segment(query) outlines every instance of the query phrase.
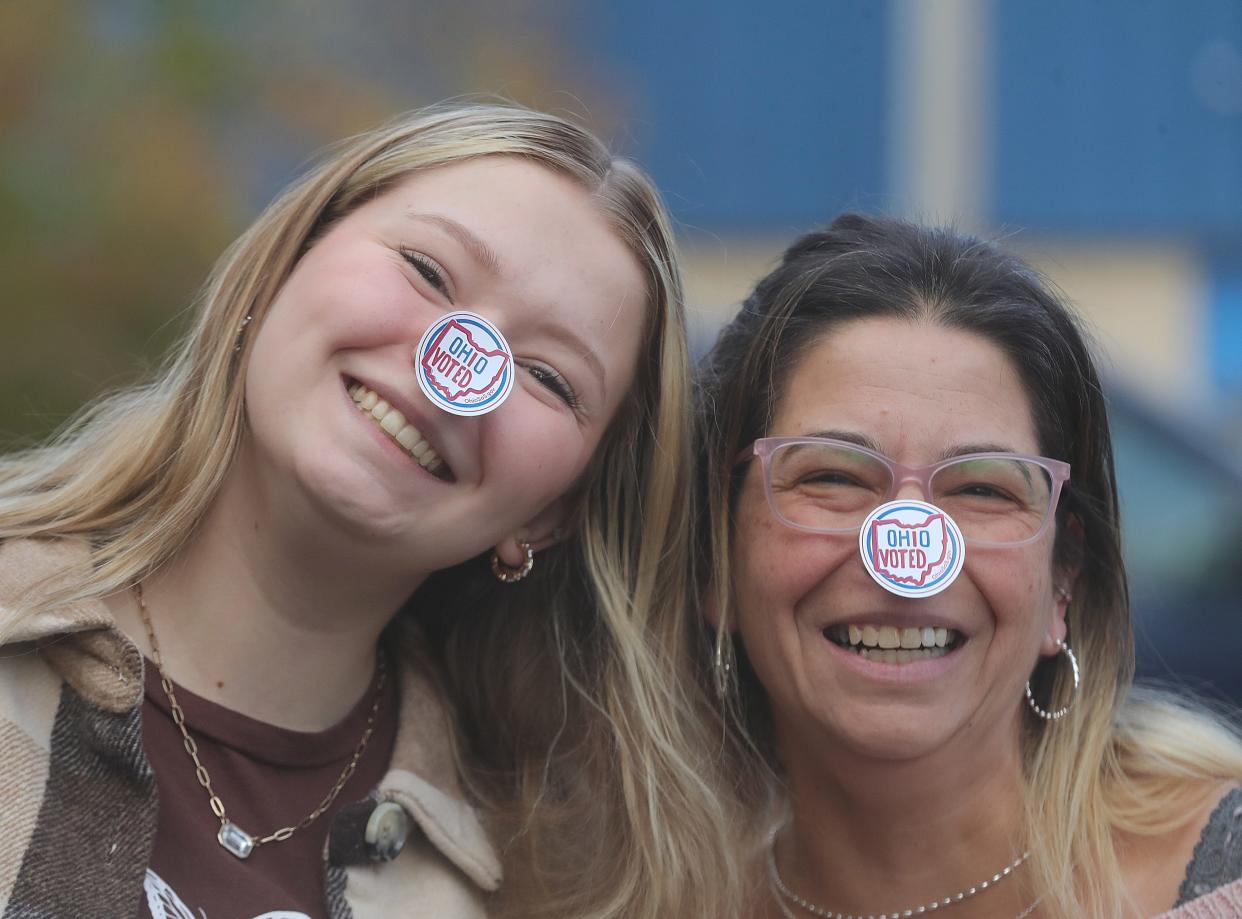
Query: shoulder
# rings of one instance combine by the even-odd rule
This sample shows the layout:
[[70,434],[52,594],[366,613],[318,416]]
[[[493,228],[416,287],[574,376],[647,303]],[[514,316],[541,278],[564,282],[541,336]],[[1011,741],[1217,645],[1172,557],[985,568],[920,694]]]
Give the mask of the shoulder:
[[57,695],[63,681],[87,702],[109,712],[120,713],[133,708],[142,697],[142,664],[140,652],[118,631],[105,603],[95,599],[78,600],[30,611],[42,591],[80,584],[90,575],[91,565],[87,542],[76,539],[25,539],[0,542],[0,717],[21,722],[26,712],[40,710],[33,700]]
[[[389,770],[369,800],[346,810],[335,819],[329,845],[329,894],[338,887],[354,919],[374,919],[390,915],[393,902],[417,904],[418,914],[456,919],[483,919],[490,896],[501,885],[500,861],[459,779],[454,752],[452,710],[429,671],[415,636],[407,634],[395,643],[400,705],[396,737]],[[373,824],[375,835],[398,841],[390,863],[376,860],[370,844]]]
[[456,732],[452,708],[429,669],[416,634],[409,633],[399,645],[400,711],[390,770],[379,787],[380,798],[400,804],[427,842],[478,890],[491,892],[498,888],[502,878],[500,860],[481,819],[462,784],[457,753]]
[[34,616],[24,616],[22,610],[34,600],[33,592],[41,588],[65,586],[90,574],[90,555],[86,541],[75,539],[20,539],[0,542],[0,645],[40,640],[61,633],[112,626],[112,620],[101,602],[84,602],[67,604],[60,608],[43,611]]
[[1178,892],[1177,905],[1185,904],[1242,878],[1242,786],[1230,786],[1219,799],[1202,826]]
[[[1207,854],[1217,848],[1215,828],[1219,815],[1242,803],[1235,786],[1228,783],[1212,783],[1208,786],[1188,784],[1177,790],[1185,794],[1174,795],[1187,803],[1182,818],[1170,821],[1162,830],[1152,833],[1118,833],[1116,839],[1125,885],[1131,898],[1142,910],[1142,915],[1154,915],[1186,901],[1185,891],[1197,862],[1203,857],[1216,861]],[[1203,888],[1203,893],[1238,877],[1236,872]]]
[[1185,784],[1172,791],[1171,797],[1181,809],[1159,831],[1138,833],[1119,832],[1115,840],[1126,890],[1142,915],[1156,915],[1240,877],[1242,847],[1238,849],[1231,872],[1221,863],[1226,849],[1230,847],[1229,828],[1221,823],[1222,817],[1242,807],[1242,793],[1235,785],[1212,781],[1209,785]]

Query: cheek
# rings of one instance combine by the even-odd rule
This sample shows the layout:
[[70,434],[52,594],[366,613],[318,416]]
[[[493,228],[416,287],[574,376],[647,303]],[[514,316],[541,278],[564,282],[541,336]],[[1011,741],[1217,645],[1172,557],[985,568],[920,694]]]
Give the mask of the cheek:
[[[588,437],[574,420],[556,410],[540,406],[528,406],[530,411],[516,411],[488,432],[485,456],[492,474],[505,480],[517,504],[542,506],[568,492],[581,477],[598,442],[597,437]],[[530,399],[528,394],[515,394],[514,398]]]
[[778,621],[783,624],[793,622],[800,607],[810,603],[818,610],[820,603],[831,603],[829,595],[856,555],[856,541],[847,538],[807,533],[787,527],[775,518],[762,495],[757,502],[740,501],[734,530],[733,577],[739,617],[744,629],[769,628]]
[[1012,624],[1026,625],[1033,631],[1041,632],[1054,608],[1053,599],[1050,548],[1041,544],[1009,550],[977,551],[973,557],[968,553],[964,572],[988,604],[999,625]]
[[430,321],[430,315],[416,307],[421,301],[397,267],[373,258],[369,261],[331,258],[327,253],[314,263],[305,261],[294,271],[276,298],[262,326],[272,342],[281,348],[294,347],[303,340],[330,351],[342,348],[367,348],[401,339],[417,338],[419,320]]

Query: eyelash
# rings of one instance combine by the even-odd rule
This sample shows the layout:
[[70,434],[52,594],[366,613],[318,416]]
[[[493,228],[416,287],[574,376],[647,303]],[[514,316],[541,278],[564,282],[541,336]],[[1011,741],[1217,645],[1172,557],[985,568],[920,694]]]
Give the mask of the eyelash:
[[[577,394],[564,376],[551,368],[542,365],[526,364],[525,367],[538,382],[554,393],[565,402],[568,407],[576,411],[582,407]],[[401,247],[400,254],[431,286],[443,294],[452,302],[442,270],[433,260],[419,252]]]
[[442,270],[433,260],[419,252],[401,247],[399,251],[401,256],[418,272],[423,279],[452,302],[447,283]]
[[560,398],[572,409],[576,410],[580,408],[581,404],[574,390],[565,377],[556,371],[544,365],[524,364],[525,369],[540,383],[556,394]]

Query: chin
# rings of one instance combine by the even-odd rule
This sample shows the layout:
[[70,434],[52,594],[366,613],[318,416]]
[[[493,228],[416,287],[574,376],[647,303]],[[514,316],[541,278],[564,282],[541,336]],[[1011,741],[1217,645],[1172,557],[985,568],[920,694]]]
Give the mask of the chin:
[[887,706],[872,708],[861,706],[857,710],[819,718],[828,744],[860,758],[893,762],[918,759],[933,753],[952,741],[955,730],[939,716],[940,712],[931,713],[919,707]]
[[400,540],[411,525],[409,510],[364,467],[346,462],[339,455],[334,462],[321,453],[318,457],[300,462],[291,477],[302,493],[305,504],[312,508],[316,516],[345,535],[370,539]]
[[921,759],[940,748],[947,739],[938,732],[933,733],[926,729],[915,731],[893,729],[887,726],[883,730],[861,733],[853,732],[849,735],[838,735],[840,744],[857,756],[873,760],[897,762]]

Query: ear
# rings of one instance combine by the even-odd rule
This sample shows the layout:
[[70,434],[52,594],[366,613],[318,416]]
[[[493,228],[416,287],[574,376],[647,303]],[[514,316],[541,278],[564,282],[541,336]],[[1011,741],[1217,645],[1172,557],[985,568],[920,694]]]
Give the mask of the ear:
[[1073,597],[1069,594],[1062,592],[1063,588],[1054,585],[1054,608],[1049,628],[1042,641],[1040,652],[1041,656],[1050,657],[1057,655],[1060,650],[1059,643],[1064,642],[1067,634],[1066,614],[1069,603]]
[[566,539],[571,531],[570,523],[575,502],[575,496],[565,495],[548,505],[530,521],[513,534],[499,541],[493,549],[503,563],[513,568],[520,567],[525,560],[525,552],[521,543],[529,544],[533,550],[537,552],[550,547]]
[[1058,535],[1058,542],[1064,540],[1065,544],[1058,547],[1053,569],[1053,611],[1049,629],[1041,645],[1041,655],[1054,657],[1059,651],[1058,642],[1064,642],[1067,634],[1067,611],[1071,603],[1080,570],[1083,547],[1083,529],[1080,519],[1076,515],[1068,517],[1064,530]]

